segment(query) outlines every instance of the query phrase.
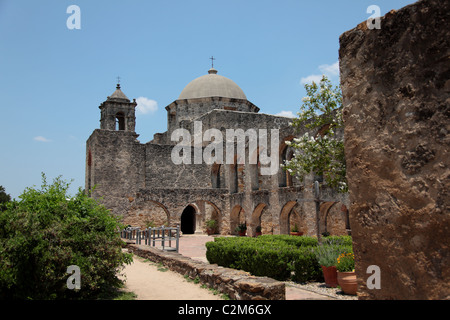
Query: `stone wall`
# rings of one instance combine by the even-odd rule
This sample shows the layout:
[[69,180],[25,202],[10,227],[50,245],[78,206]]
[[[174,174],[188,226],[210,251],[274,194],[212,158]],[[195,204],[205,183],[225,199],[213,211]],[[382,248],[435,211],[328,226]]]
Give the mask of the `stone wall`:
[[198,278],[202,284],[206,285],[228,295],[233,299],[238,300],[285,300],[285,283],[266,277],[258,277],[250,275],[248,272],[221,267],[192,259],[173,252],[168,252],[142,245],[127,243],[127,249],[137,255],[162,264],[171,270],[187,276],[192,279]]
[[206,98],[188,99],[177,100],[166,107],[168,118],[168,134],[169,140],[171,132],[179,127],[181,121],[186,120],[192,121],[204,114],[216,109],[221,109],[241,111],[252,112],[258,112],[259,108],[247,100],[219,97],[204,97]]
[[191,164],[176,164],[172,161],[171,154],[174,147],[173,145],[162,145],[147,143],[145,146],[146,153],[145,166],[146,171],[145,178],[146,188],[169,188],[178,189],[189,188],[206,189],[212,187],[211,172],[211,165],[193,163],[194,152],[192,147],[187,147],[186,150],[190,150],[191,156]]
[[[450,252],[449,243],[450,221],[450,170],[449,137],[450,125],[450,62],[449,58],[450,38],[450,1],[422,0],[396,11],[391,11],[381,19],[381,29],[368,29],[365,22],[341,35],[339,55],[343,96],[345,129],[345,143],[350,199],[350,220],[352,231],[360,299],[450,299]],[[377,265],[381,271],[381,289],[369,289],[365,283],[369,276],[366,272],[368,265]]]
[[133,132],[96,129],[88,139],[86,145],[86,188],[94,188],[92,196],[95,198],[102,198],[102,203],[115,214],[124,215],[129,208],[129,203],[139,189],[144,187],[145,179],[145,146],[139,143],[137,139],[138,135]]

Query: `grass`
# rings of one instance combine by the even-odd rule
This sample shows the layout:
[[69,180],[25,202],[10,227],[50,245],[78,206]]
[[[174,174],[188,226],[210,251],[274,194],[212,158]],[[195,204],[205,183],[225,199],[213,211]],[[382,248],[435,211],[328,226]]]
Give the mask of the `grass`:
[[[228,294],[222,293],[216,289],[208,287],[206,284],[202,284],[200,287],[203,289],[207,289],[208,290],[214,295],[220,295],[220,298],[224,300],[231,300],[231,299]],[[198,276],[196,278],[192,279],[187,275],[184,275],[185,280],[188,282],[192,282],[196,284],[200,283],[200,280]]]

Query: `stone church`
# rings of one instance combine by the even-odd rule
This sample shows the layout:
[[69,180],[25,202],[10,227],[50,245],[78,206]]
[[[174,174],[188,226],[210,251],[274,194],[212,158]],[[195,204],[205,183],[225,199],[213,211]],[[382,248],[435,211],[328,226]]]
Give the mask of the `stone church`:
[[[130,101],[118,84],[115,91],[100,105],[100,128],[93,131],[86,144],[86,164],[85,187],[92,197],[98,199],[113,213],[120,216],[126,225],[145,227],[152,226],[180,226],[183,234],[206,233],[206,222],[214,219],[217,223],[216,234],[235,234],[236,225],[246,223],[248,236],[253,236],[258,225],[264,234],[288,234],[294,226],[307,235],[316,235],[316,212],[312,187],[315,177],[311,176],[300,181],[279,168],[283,161],[292,158],[293,150],[285,142],[302,135],[308,131],[294,132],[289,118],[261,113],[258,107],[248,100],[242,89],[233,80],[218,74],[217,69],[211,68],[206,75],[201,76],[188,83],[176,100],[167,106],[167,132],[155,134],[153,140],[141,144],[135,131],[136,118],[135,114],[136,100]],[[228,154],[233,162],[220,161],[210,164],[194,162],[175,164],[171,156],[178,142],[171,138],[175,130],[182,128],[195,135],[194,126],[201,123],[201,133],[214,128],[225,133],[227,129],[242,129],[245,133],[249,129],[278,129],[279,135],[278,148],[267,152],[279,154],[276,173],[269,175],[261,174],[262,165],[259,160],[260,147],[258,148],[255,163],[249,162],[250,154],[243,160],[232,154]],[[324,187],[321,196],[329,200],[320,205],[320,231],[336,235],[347,234],[350,228],[348,219],[347,196],[338,194]],[[249,152],[248,140],[244,149]],[[206,148],[207,143],[203,142],[200,148]]]

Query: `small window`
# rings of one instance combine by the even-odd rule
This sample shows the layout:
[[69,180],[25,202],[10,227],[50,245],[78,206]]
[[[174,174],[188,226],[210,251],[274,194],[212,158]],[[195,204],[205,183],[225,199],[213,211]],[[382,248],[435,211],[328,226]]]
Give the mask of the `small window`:
[[125,130],[125,117],[123,113],[122,112],[118,112],[116,115],[115,130]]

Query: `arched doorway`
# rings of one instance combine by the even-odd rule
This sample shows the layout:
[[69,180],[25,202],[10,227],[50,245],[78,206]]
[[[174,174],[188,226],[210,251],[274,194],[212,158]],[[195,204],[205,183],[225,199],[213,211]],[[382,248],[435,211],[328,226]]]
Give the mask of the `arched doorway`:
[[329,233],[331,235],[347,235],[350,231],[349,219],[348,214],[348,210],[345,205],[339,202],[325,202],[320,206],[321,222],[321,231]]
[[288,201],[284,206],[281,211],[280,216],[280,234],[289,234],[292,228],[297,225],[298,230],[307,234],[308,230],[304,213],[300,205],[295,201]]
[[239,205],[236,205],[232,210],[230,217],[230,230],[231,234],[237,234],[237,232],[235,230],[238,225],[246,222],[245,217],[245,212],[243,208]]
[[264,234],[273,234],[273,227],[272,216],[269,211],[268,205],[267,205],[263,203],[259,203],[255,208],[252,214],[251,224],[252,232],[252,233],[256,232],[256,227],[260,226],[261,228],[261,232]]
[[182,215],[181,216],[181,232],[184,234],[193,234],[195,233],[196,225],[196,211],[194,207],[190,205],[188,205],[183,211]]

